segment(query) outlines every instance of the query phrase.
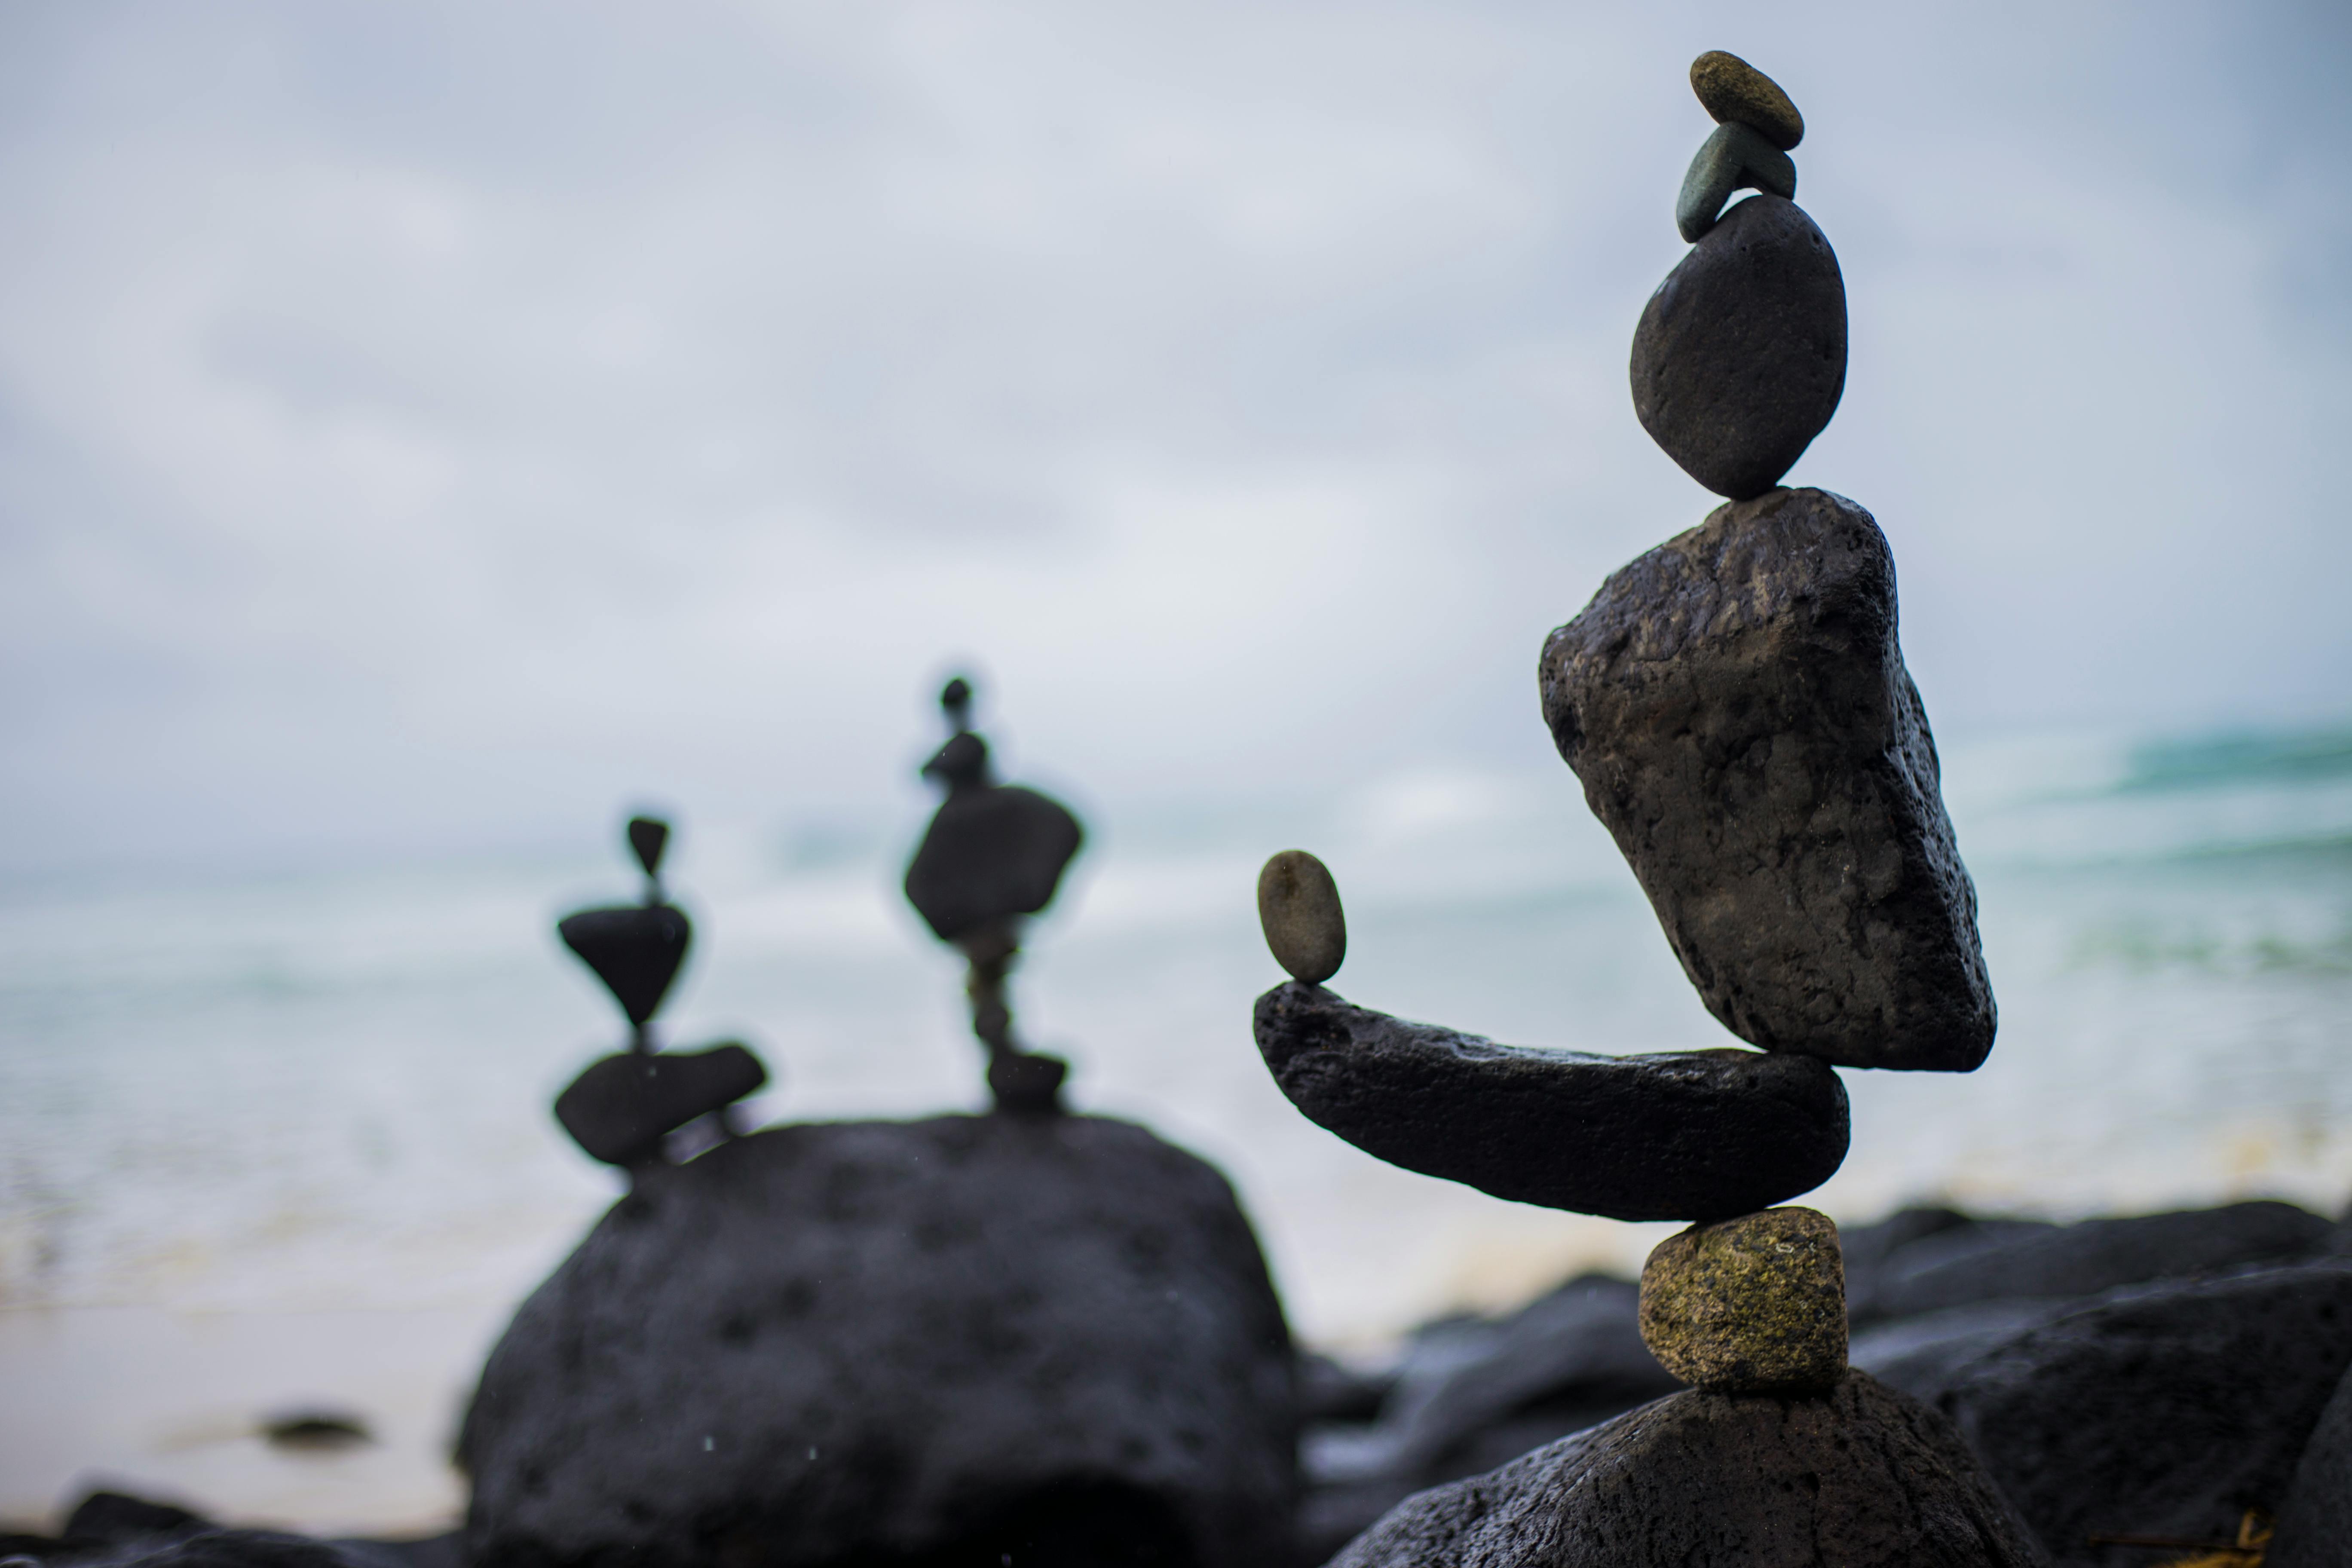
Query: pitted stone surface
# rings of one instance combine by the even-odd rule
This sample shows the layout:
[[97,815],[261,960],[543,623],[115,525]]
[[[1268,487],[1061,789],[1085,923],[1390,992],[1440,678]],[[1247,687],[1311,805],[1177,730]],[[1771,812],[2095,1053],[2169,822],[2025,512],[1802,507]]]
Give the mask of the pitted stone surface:
[[1784,1201],[1824,1182],[1843,1161],[1850,1136],[1846,1094],[1833,1072],[1817,1061],[1732,1049],[1616,1058],[1517,1047],[1361,1008],[1322,988],[1293,981],[1259,997],[1255,1018],[1256,1042],[1279,1087],[1309,1120],[1391,1164],[1475,1186],[1497,1197],[1627,1220],[1724,1218]]
[[1757,497],[1777,483],[1831,420],[1842,397],[1847,362],[1847,317],[1842,276],[1828,240],[1801,208],[1775,195],[1758,195],[1736,205],[1712,224],[1650,297],[1637,326],[1630,363],[1631,392],[1639,422],[1668,456],[1706,489],[1733,499]]
[[1801,1397],[1732,1396],[1689,1390],[1538,1449],[1499,1469],[1410,1498],[1341,1552],[1330,1568],[2042,1568],[2043,1559],[1943,1417],[1861,1373],[1849,1373],[1830,1394]]
[[1817,1391],[1832,1387],[1846,1370],[1847,1324],[1842,1259],[1835,1224],[1815,1210],[1787,1206],[1695,1226],[1662,1243],[1646,1260],[1640,1286],[1640,1324],[1643,1342],[1663,1367],[1681,1380],[1713,1392]]
[[1705,522],[1615,572],[1582,612],[1548,639],[1539,668],[1544,712],[1559,748],[1641,882],[1683,967],[1711,1012],[1736,1034],[1769,1050],[1802,1053],[1845,1066],[1969,1071],[1992,1047],[1996,1012],[1976,929],[1976,899],[1940,798],[1938,760],[1922,706],[1900,657],[1893,556],[1872,517],[1851,500],[1801,489],[1718,508]]
[[1091,1531],[1148,1526],[1177,1566],[1281,1563],[1288,1551],[1296,1447],[1292,1348],[1255,1238],[1227,1184],[1212,1167],[1131,1125],[1096,1118],[986,1116],[779,1127],[726,1143],[681,1166],[655,1165],[521,1309],[489,1358],[458,1444],[473,1484],[467,1560],[509,1565],[628,1562],[647,1568],[894,1562],[972,1544],[1040,1517]]

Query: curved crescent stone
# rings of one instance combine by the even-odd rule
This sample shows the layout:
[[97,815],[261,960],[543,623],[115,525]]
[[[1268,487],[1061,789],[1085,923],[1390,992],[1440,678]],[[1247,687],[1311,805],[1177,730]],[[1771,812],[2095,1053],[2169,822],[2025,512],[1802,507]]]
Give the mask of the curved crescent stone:
[[1260,1051],[1281,1089],[1310,1121],[1381,1159],[1418,1173],[1463,1183],[1500,1198],[1628,1221],[1700,1221],[1730,1217],[1782,1204],[1824,1182],[1841,1165],[1850,1141],[1847,1095],[1833,1070],[1815,1058],[1730,1049],[1615,1058],[1517,1047],[1361,1008],[1323,988],[1293,981],[1263,994],[1255,1006],[1255,1033]]

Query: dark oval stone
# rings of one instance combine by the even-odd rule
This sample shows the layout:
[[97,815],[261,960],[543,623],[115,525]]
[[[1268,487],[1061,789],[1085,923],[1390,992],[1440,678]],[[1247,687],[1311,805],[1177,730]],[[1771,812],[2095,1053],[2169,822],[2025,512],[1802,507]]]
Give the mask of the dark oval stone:
[[1293,981],[1258,998],[1255,1038],[1280,1089],[1308,1119],[1379,1158],[1409,1170],[1465,1184],[1501,1198],[1623,1220],[1716,1220],[1772,1206],[1822,1184],[1841,1165],[1850,1140],[1847,1097],[1833,1069],[1813,1058],[1729,1049],[1616,1058],[1516,1047],[1358,1007],[1323,988]]
[[1738,500],[1771,489],[1831,419],[1842,396],[1847,360],[1847,321],[1842,277],[1830,243],[1800,207],[1777,196],[1760,195],[1737,205],[1705,234],[1649,299],[1637,328],[1630,364],[1634,409],[1643,427],[1676,463],[1708,489]]

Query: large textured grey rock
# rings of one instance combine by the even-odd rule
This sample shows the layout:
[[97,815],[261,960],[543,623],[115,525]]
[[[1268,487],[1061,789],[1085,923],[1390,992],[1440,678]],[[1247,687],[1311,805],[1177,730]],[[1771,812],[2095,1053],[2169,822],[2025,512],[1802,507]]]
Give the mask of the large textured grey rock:
[[1335,1558],[1333,1568],[2029,1568],[2042,1558],[1947,1424],[1932,1411],[1855,1372],[1827,1394],[1796,1398],[1684,1392],[1561,1440],[1489,1474],[1422,1494],[1398,1508]]
[[2245,1264],[2298,1257],[2319,1249],[2333,1235],[2332,1222],[2293,1205],[2257,1200],[2210,1209],[2088,1220],[2063,1226],[2002,1220],[1954,1228],[1894,1250],[1869,1273],[1865,1289],[1848,1288],[1852,1315],[1858,1321],[1903,1318],[2007,1298],[2070,1298],[2094,1295],[2124,1285],[2196,1275]]
[[[1629,365],[1636,417],[1666,454],[1706,489],[1736,500],[1756,497],[1774,486],[1832,419],[1842,395],[1847,360],[1847,322],[1842,277],[1828,241],[1800,207],[1779,195],[1760,194],[1731,207],[1713,223],[1652,295],[1638,322]],[[1706,189],[1723,159],[1704,153],[1693,167]],[[1736,145],[1727,141],[1708,147],[1745,168]],[[1769,184],[1781,173],[1750,169]]]
[[2264,1568],[2352,1568],[2352,1374],[2347,1374],[2327,1404],[2305,1449],[2276,1517],[2276,1529],[2264,1559]]
[[2150,1535],[2196,1541],[2231,1542],[2247,1509],[2278,1510],[2323,1410],[2352,1362],[2352,1266],[2334,1261],[2255,1268],[2199,1280],[2121,1289],[2031,1327],[1949,1371],[1941,1389],[1923,1390],[1953,1420],[2013,1507],[2063,1568],[2113,1568],[2147,1563],[2146,1553],[2087,1544],[2093,1534]]
[[1539,663],[1543,709],[1559,751],[1637,876],[1688,976],[1715,1016],[1751,1043],[1850,1066],[1969,1071],[1992,1046],[1996,1013],[1976,930],[1976,900],[1940,798],[1938,761],[1924,711],[1899,653],[1893,557],[1870,514],[1840,496],[1800,489],[1718,508],[1706,521],[1617,571],[1577,617],[1550,635]]
[[1635,1287],[1622,1279],[1590,1274],[1572,1279],[1505,1318],[1449,1321],[1416,1337],[1374,1422],[1310,1430],[1305,1452],[1311,1489],[1301,1508],[1302,1561],[1320,1563],[1407,1496],[1433,1485],[1486,1471],[1545,1444],[1675,1391],[1677,1384],[1643,1347],[1637,1326]]
[[475,1489],[466,1531],[468,1560],[497,1564],[790,1565],[960,1552],[982,1561],[1204,1563],[1278,1563],[1288,1551],[1296,1435],[1291,1345],[1255,1240],[1218,1173],[1137,1127],[1103,1119],[992,1117],[779,1127],[724,1144],[683,1166],[653,1166],[522,1309],[488,1360],[459,1443]]
[[1835,1073],[1813,1059],[1731,1049],[1615,1058],[1516,1047],[1358,1007],[1323,988],[1292,981],[1260,996],[1255,1011],[1255,1040],[1279,1087],[1307,1118],[1375,1156],[1407,1169],[1466,1184],[1498,1197],[1626,1220],[1718,1219],[1772,1205],[1819,1185],[1841,1164],[1849,1141],[1848,1100]]

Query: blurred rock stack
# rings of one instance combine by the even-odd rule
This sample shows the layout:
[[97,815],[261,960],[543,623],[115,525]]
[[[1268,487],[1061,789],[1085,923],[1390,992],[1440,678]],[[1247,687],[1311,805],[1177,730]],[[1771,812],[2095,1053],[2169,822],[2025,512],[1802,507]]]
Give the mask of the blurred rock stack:
[[592,1063],[557,1099],[554,1110],[561,1124],[592,1157],[633,1171],[664,1160],[666,1142],[691,1124],[701,1123],[709,1136],[689,1141],[696,1149],[732,1134],[725,1110],[764,1086],[768,1074],[758,1058],[739,1042],[719,1043],[694,1052],[662,1052],[656,1044],[651,1025],[682,965],[691,939],[691,921],[665,898],[659,871],[671,832],[667,822],[639,816],[627,822],[626,839],[646,879],[639,904],[586,909],[564,917],[557,930],[566,944],[604,982],[632,1026],[630,1049]]
[[[1848,1147],[1848,1101],[1832,1066],[1969,1071],[1991,1048],[1995,1013],[1976,931],[1974,894],[1943,808],[1933,739],[1898,650],[1893,556],[1870,515],[1841,497],[1777,483],[1834,413],[1844,378],[1843,282],[1827,240],[1790,198],[1802,121],[1777,84],[1719,52],[1694,64],[1693,87],[1719,126],[1694,160],[1676,213],[1692,249],[1648,301],[1634,339],[1631,382],[1641,423],[1677,463],[1730,504],[1616,573],[1542,651],[1541,707],[1559,749],[1637,875],[1686,973],[1718,1020],[1761,1049],[1609,1058],[1522,1049],[1354,1007],[1323,987],[1344,951],[1336,886],[1300,851],[1276,858],[1259,885],[1268,943],[1296,978],[1259,999],[1255,1034],[1276,1082],[1307,1117],[1384,1160],[1508,1198],[1617,1218],[1696,1222],[1653,1253],[1637,1293],[1638,1332],[1654,1362],[1691,1389],[1398,1507],[1339,1557],[1349,1568],[1863,1563],[2024,1565],[2040,1554],[1948,1420],[1848,1364],[1845,1279],[1836,1229],[1823,1215],[1780,1205],[1831,1176]],[[1762,193],[1722,216],[1729,194],[1751,185]]]

